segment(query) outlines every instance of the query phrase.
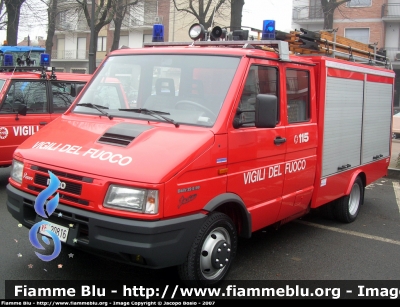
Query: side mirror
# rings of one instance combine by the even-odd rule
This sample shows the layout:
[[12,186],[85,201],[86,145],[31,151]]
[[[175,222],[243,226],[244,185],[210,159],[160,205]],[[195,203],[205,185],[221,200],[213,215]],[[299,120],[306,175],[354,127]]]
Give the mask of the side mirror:
[[21,104],[18,108],[17,112],[20,116],[21,115],[25,116],[27,112],[27,106],[25,104]]
[[275,95],[263,94],[258,94],[256,99],[255,112],[255,126],[258,128],[275,128],[277,120],[277,98]]
[[74,84],[71,88],[71,96],[73,97],[77,97],[78,95],[82,90],[84,86],[84,84]]

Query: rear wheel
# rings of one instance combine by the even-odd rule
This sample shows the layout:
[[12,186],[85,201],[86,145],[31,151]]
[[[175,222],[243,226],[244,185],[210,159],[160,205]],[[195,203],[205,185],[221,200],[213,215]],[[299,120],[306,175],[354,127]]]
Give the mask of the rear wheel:
[[178,267],[180,279],[192,286],[204,286],[215,285],[221,281],[227,274],[235,257],[237,248],[237,234],[236,229],[231,219],[225,214],[219,212],[215,212],[210,214],[200,229],[195,239],[185,262]]
[[336,219],[342,222],[347,223],[353,222],[357,217],[360,210],[360,206],[363,204],[364,196],[364,186],[362,181],[358,176],[353,185],[349,195],[344,196],[337,200],[334,206],[334,214]]

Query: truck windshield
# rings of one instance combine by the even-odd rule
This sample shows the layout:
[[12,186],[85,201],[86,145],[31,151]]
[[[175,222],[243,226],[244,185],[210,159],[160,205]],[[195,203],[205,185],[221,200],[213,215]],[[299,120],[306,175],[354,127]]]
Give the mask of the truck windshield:
[[[106,107],[107,113],[113,117],[122,117],[156,121],[160,121],[211,127],[214,123],[219,113],[235,73],[240,61],[239,57],[207,55],[144,54],[142,55],[118,55],[109,57],[104,63],[90,85],[85,91],[75,106],[73,112],[99,115],[99,111],[94,108],[87,107],[88,103]],[[157,111],[162,113],[165,118],[160,116],[156,118],[148,111]],[[146,109],[146,112],[131,112],[130,109]]]

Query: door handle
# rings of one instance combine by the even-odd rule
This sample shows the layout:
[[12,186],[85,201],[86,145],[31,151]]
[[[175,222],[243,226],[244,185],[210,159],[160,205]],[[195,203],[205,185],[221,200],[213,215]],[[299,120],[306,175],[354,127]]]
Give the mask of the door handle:
[[274,144],[279,145],[277,144],[281,144],[285,142],[286,142],[286,138],[282,138],[279,136],[275,138],[274,143]]
[[343,170],[347,168],[350,168],[352,166],[350,164],[346,164],[346,165],[339,166],[337,169],[339,170],[337,171]]
[[46,125],[48,123],[46,122],[41,122],[38,124],[42,125]]
[[384,156],[381,154],[377,154],[379,155],[373,156],[373,160],[379,159],[380,158]]

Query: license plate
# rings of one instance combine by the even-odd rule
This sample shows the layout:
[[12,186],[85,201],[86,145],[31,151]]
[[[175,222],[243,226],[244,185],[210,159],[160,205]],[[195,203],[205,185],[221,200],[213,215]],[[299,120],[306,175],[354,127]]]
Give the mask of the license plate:
[[66,242],[67,240],[69,229],[69,228],[56,224],[46,221],[49,224],[42,224],[39,229],[39,233],[40,233],[46,236],[49,236],[47,232],[45,231],[51,231],[57,235],[61,242]]

